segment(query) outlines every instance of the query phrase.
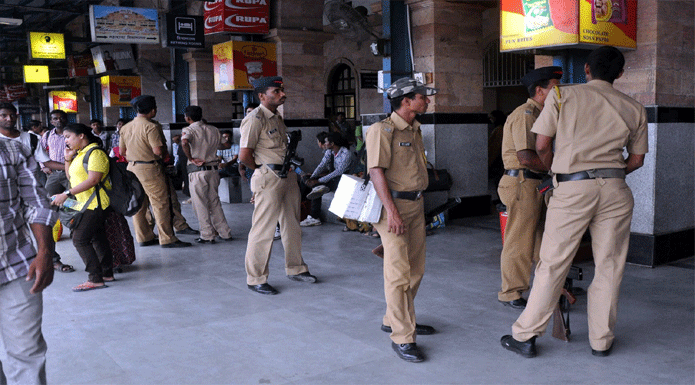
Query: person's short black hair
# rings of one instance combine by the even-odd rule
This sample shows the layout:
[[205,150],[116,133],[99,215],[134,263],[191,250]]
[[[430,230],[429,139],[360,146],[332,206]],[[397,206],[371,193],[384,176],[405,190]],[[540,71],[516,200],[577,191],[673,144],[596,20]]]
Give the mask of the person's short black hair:
[[99,119],[91,119],[90,121],[90,125],[96,123],[98,123],[103,126],[103,122]]
[[67,120],[68,118],[68,116],[66,112],[62,110],[58,109],[57,109],[55,110],[54,110],[49,113],[49,117],[54,114],[56,114],[60,115]]
[[589,66],[592,78],[606,81],[612,83],[616,80],[621,73],[625,64],[625,59],[623,54],[617,48],[610,46],[602,46],[592,51],[587,58],[587,63]]
[[413,99],[414,99],[415,95],[415,93],[409,93],[390,99],[389,98],[391,106],[394,111],[399,109],[404,98]]
[[327,136],[328,136],[328,132],[322,131],[324,132],[320,132],[316,135],[316,139],[321,143],[324,143]]
[[29,126],[33,128],[34,127],[40,127],[42,124],[42,122],[38,120],[31,120],[29,124]]
[[103,143],[99,137],[93,134],[91,127],[81,123],[70,123],[62,130],[65,131],[71,132],[77,135],[84,134],[87,139],[88,139],[89,143],[96,143],[103,148]]
[[260,106],[258,105],[260,104],[254,103],[248,103],[246,109],[250,108],[254,109]]
[[341,147],[345,147],[346,145],[345,141],[343,137],[340,133],[336,132],[329,132],[325,138],[325,142],[329,142],[339,146]]
[[192,105],[188,105],[184,110],[184,116],[188,117],[195,122],[200,121],[202,118],[202,108],[198,106]]
[[552,79],[544,79],[533,83],[528,89],[529,94],[531,98],[535,97],[536,93],[536,87],[540,87],[544,89],[548,86],[551,80]]
[[124,118],[120,118],[116,121],[116,125],[118,122],[122,122],[124,125],[128,123],[129,121],[129,119]]
[[17,110],[15,106],[11,103],[7,102],[2,102],[4,103],[0,103],[0,109],[5,109],[13,111],[13,113],[17,114]]

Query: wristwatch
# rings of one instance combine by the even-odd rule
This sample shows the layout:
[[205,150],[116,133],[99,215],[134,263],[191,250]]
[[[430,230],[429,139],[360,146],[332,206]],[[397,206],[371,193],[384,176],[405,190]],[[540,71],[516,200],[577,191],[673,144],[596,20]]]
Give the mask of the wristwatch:
[[70,192],[70,190],[68,189],[66,190],[61,194],[65,194],[67,196],[71,195]]

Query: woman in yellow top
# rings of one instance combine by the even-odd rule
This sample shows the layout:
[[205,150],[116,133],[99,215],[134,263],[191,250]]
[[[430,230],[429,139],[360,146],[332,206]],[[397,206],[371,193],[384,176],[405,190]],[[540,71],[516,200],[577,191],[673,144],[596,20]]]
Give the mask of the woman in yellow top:
[[[107,188],[111,187],[106,179],[109,171],[109,158],[100,146],[100,139],[93,134],[91,128],[83,124],[73,123],[66,126],[63,131],[66,145],[65,152],[65,169],[71,188],[54,196],[53,204],[61,206],[65,202],[69,195],[73,195],[80,204],[73,208],[79,211],[95,191],[95,186],[103,181]],[[72,291],[84,291],[107,287],[104,281],[113,281],[113,259],[104,226],[106,216],[105,211],[109,210],[109,197],[104,189],[98,188],[99,193],[90,203],[84,212],[81,220],[72,232],[72,239],[75,247],[86,266],[85,270],[89,273],[88,281],[75,287]],[[83,162],[86,154],[91,148],[96,148],[89,156],[86,171]]]

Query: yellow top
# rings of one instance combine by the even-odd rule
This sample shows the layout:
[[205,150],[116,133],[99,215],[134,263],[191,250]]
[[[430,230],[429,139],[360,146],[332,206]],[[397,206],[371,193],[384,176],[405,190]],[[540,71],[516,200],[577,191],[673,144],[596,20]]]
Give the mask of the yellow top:
[[[88,172],[84,168],[83,162],[85,156],[89,149],[97,147],[97,143],[92,143],[80,150],[71,162],[69,169],[70,183],[71,187],[74,187],[86,180],[88,176]],[[98,149],[91,152],[88,162],[88,170],[103,173],[102,180],[107,189],[111,189],[110,181],[107,178],[109,170],[109,161],[108,157],[104,151]],[[76,194],[76,200],[82,204],[86,203],[94,192],[95,186],[85,191]],[[104,189],[100,189],[99,193],[101,202],[101,208],[106,209],[110,203],[107,193]],[[97,197],[95,196],[87,209],[93,210],[97,208]],[[78,205],[74,210],[81,210],[82,205]]]

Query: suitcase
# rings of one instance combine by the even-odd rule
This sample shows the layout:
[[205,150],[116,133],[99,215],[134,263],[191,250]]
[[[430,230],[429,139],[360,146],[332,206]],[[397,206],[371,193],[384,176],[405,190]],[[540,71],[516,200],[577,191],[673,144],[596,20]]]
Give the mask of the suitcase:
[[129,265],[133,263],[136,258],[135,254],[134,241],[127,221],[124,216],[113,210],[108,210],[105,222],[105,228],[110,247],[112,251],[113,257],[114,268],[124,265]]

